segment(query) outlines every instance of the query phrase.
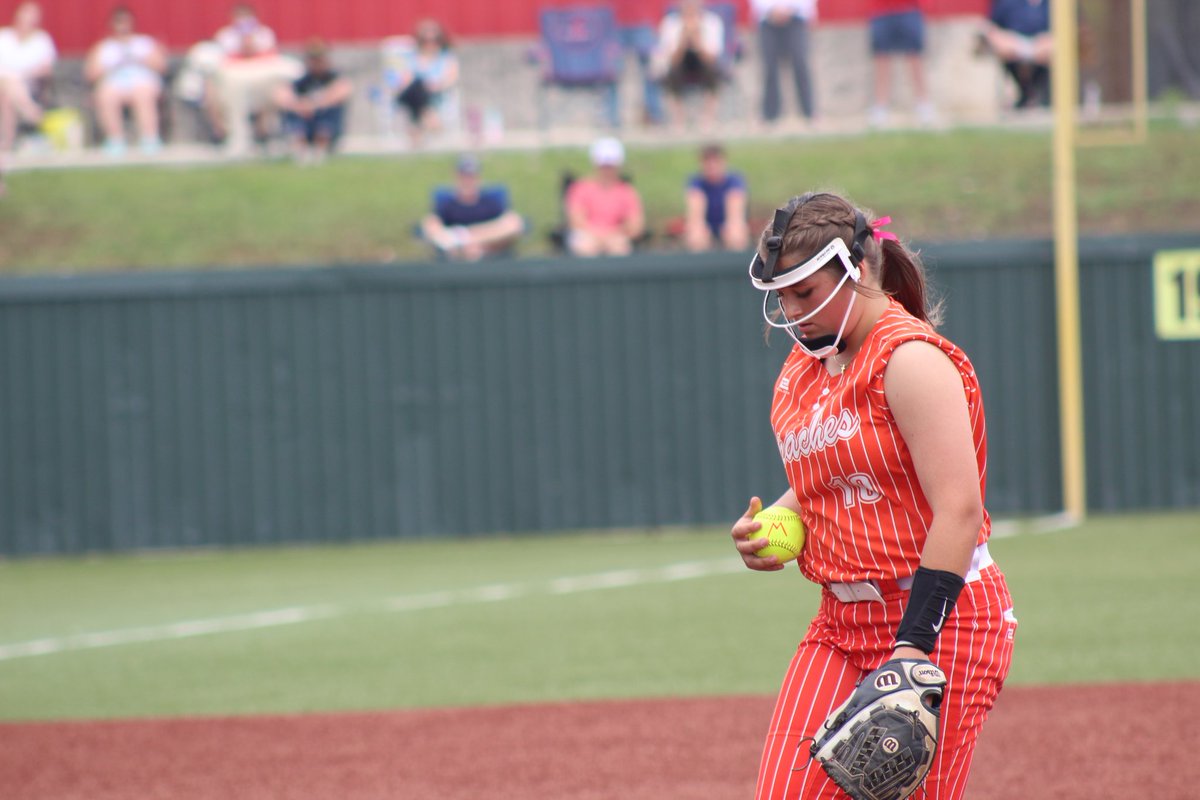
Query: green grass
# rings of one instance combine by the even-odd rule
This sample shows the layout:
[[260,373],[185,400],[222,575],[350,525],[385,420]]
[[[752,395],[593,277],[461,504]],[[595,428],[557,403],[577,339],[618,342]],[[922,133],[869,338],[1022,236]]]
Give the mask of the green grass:
[[[11,190],[0,206],[0,273],[53,274],[103,270],[290,264],[372,263],[425,259],[428,252],[411,237],[411,226],[427,209],[429,190],[451,176],[453,156],[340,157],[319,169],[299,169],[285,162],[185,168],[136,167],[19,173],[10,177]],[[815,187],[847,191],[855,200],[895,217],[897,231],[915,240],[936,241],[1009,237],[1045,237],[1051,234],[1050,136],[1049,132],[984,129],[728,142],[732,165],[747,173],[755,220],[767,219],[773,207],[792,194]],[[1078,152],[1080,225],[1083,234],[1196,230],[1200,212],[1200,159],[1193,158],[1199,137],[1195,130],[1167,121],[1155,123],[1146,145],[1090,148]],[[546,232],[558,221],[558,183],[563,169],[586,170],[583,148],[489,153],[484,177],[510,185],[515,205],[536,228],[521,249],[527,256],[547,252]],[[631,147],[627,166],[644,198],[653,230],[682,211],[682,182],[696,168],[694,146]]]
[[[442,543],[433,542],[0,562],[0,645],[298,606],[329,606],[337,615],[295,624],[0,660],[0,719],[31,719],[245,713],[465,705],[593,698],[774,692],[783,668],[815,607],[818,592],[793,570],[771,575],[739,571],[568,594],[547,591],[553,578],[631,569],[644,571],[684,561],[727,562],[733,557],[723,529],[648,533],[615,533]],[[993,552],[1009,576],[1020,621],[1012,684],[1200,678],[1200,643],[1193,634],[1194,578],[1200,564],[1200,513],[1095,518],[1076,530],[993,539]],[[499,583],[522,590],[509,599],[400,611],[387,609],[386,599],[474,589]]]

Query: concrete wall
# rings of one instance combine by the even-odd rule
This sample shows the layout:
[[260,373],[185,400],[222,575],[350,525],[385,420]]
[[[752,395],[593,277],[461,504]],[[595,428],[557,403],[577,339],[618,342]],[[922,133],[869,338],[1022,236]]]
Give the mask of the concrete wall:
[[[934,103],[947,121],[987,122],[996,119],[1004,105],[1004,84],[994,60],[972,56],[977,19],[957,16],[929,23],[926,67]],[[495,109],[502,115],[506,130],[525,130],[537,128],[538,70],[527,57],[536,44],[536,39],[511,39],[482,43],[467,43],[458,49],[462,67],[462,108]],[[819,113],[833,122],[863,116],[871,99],[872,79],[866,28],[860,24],[819,25],[813,32],[813,70]],[[757,31],[747,28],[741,32],[745,55],[737,65],[732,82],[723,93],[719,120],[725,123],[758,122],[762,65],[758,56]],[[600,118],[595,94],[551,90],[554,126],[574,127],[595,124]],[[642,79],[637,58],[628,56],[619,91],[622,124],[634,128],[641,122]],[[339,62],[367,82],[377,80],[379,59],[374,50],[346,49],[339,53]],[[365,86],[361,85],[353,117],[356,132],[379,127],[371,117]],[[908,74],[896,73],[897,110],[911,109]],[[795,113],[795,93],[786,75],[784,85],[785,113]]]
[[[460,129],[472,114],[501,119],[506,133],[538,130],[539,70],[530,57],[537,44],[536,38],[519,37],[464,42],[458,49],[462,69]],[[977,19],[966,17],[949,17],[929,21],[926,67],[934,102],[944,123],[985,122],[995,120],[1006,104],[1004,83],[993,60],[972,56]],[[870,100],[872,81],[866,29],[862,24],[826,24],[814,28],[812,65],[819,113],[830,125],[852,125],[861,123]],[[394,136],[403,122],[373,96],[372,89],[381,83],[382,61],[379,47],[341,46],[335,53],[335,64],[355,82],[356,92],[350,111],[348,136],[361,139]],[[762,66],[758,56],[757,31],[745,28],[742,32],[744,56],[736,66],[731,83],[724,89],[718,118],[724,133],[735,134],[740,124],[758,125]],[[596,94],[551,89],[546,97],[551,107],[551,128],[556,131],[589,128],[602,122]],[[622,126],[628,130],[641,126],[642,77],[637,57],[628,55],[619,89]],[[60,103],[87,110],[90,106],[79,60],[64,59],[59,65],[56,81]],[[195,141],[200,134],[194,111],[177,100],[170,101],[176,141]],[[897,92],[896,119],[901,123],[912,106],[907,72],[898,69],[895,82]],[[784,114],[795,114],[795,93],[788,75],[784,74]]]

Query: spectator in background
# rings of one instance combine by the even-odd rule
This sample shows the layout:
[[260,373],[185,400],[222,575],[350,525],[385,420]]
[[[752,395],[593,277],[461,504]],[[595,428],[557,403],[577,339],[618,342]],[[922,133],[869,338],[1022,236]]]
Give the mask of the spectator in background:
[[[615,9],[618,21],[618,32],[622,47],[636,56],[642,87],[642,104],[640,122],[646,126],[658,126],[665,121],[660,80],[654,73],[653,56],[658,40],[657,28],[661,20],[660,9],[662,2],[643,2],[636,4],[621,4]],[[618,98],[615,93],[611,97],[611,106],[605,110],[615,128],[620,120]]]
[[503,186],[483,186],[480,179],[481,165],[478,159],[470,155],[464,155],[457,161],[455,186],[451,189],[444,186],[434,191],[433,211],[424,217],[420,227],[422,236],[437,248],[439,252],[450,259],[472,261],[508,251],[524,231],[524,220],[508,207],[508,192]]
[[41,28],[42,14],[40,5],[35,2],[22,2],[15,8],[12,26],[0,28],[0,195],[4,190],[3,174],[6,155],[13,148],[19,123],[36,124],[42,119],[44,90],[51,75],[57,56],[56,48],[49,34]]
[[567,246],[572,254],[580,256],[625,255],[631,253],[635,241],[643,235],[645,228],[643,205],[639,193],[620,175],[625,158],[623,145],[615,138],[605,137],[595,141],[590,148],[590,157],[595,170],[592,176],[580,178],[571,183],[565,198],[568,225]]
[[763,66],[763,87],[762,118],[769,123],[776,121],[781,112],[780,62],[787,59],[791,65],[801,113],[810,121],[815,118],[815,103],[809,65],[809,28],[816,18],[817,0],[750,0],[751,8],[759,24],[761,57]]
[[414,144],[419,143],[424,133],[441,129],[446,122],[452,91],[457,87],[459,79],[459,65],[446,32],[440,23],[431,18],[418,22],[415,31],[415,47],[398,77],[399,90],[396,99],[397,104],[407,110],[411,123],[410,129]]
[[685,124],[683,97],[687,90],[698,87],[705,94],[701,125],[707,129],[715,121],[717,102],[717,90],[721,75],[720,71],[725,39],[724,23],[718,15],[705,9],[703,0],[681,0],[678,9],[666,14],[660,26],[658,42],[652,61],[653,72],[663,83],[666,89],[672,124],[680,130]]
[[108,155],[119,156],[125,153],[124,110],[131,109],[139,137],[140,149],[147,154],[161,150],[158,104],[163,85],[162,76],[166,66],[165,52],[151,36],[134,33],[135,21],[132,12],[126,6],[117,6],[110,15],[110,35],[94,46],[87,57],[84,70],[86,79],[94,85],[93,94],[96,113],[105,138],[104,147]]
[[745,180],[740,173],[728,170],[725,152],[719,144],[708,144],[700,150],[700,171],[689,179],[685,194],[685,243],[689,251],[696,252],[712,249],[715,243],[728,250],[743,250],[749,247],[749,227],[747,217],[747,190]]
[[305,50],[305,73],[293,83],[280,86],[276,91],[276,105],[283,113],[284,128],[290,138],[294,156],[299,163],[319,163],[331,153],[343,131],[345,106],[353,91],[352,84],[332,67],[327,46],[322,39],[311,40]]
[[[207,102],[211,126],[217,138],[224,140],[226,150],[232,153],[244,153],[250,148],[253,133],[263,139],[269,128],[269,114],[276,89],[279,85],[299,78],[304,68],[294,59],[285,57],[278,52],[274,31],[259,20],[253,5],[240,3],[233,7],[231,23],[217,32],[215,40],[221,51],[221,60],[212,77]],[[255,129],[250,123],[253,114]]]
[[1050,31],[1049,0],[992,0],[989,19],[980,37],[979,50],[993,52],[1016,83],[1018,93],[1015,108],[1026,108],[1050,105],[1050,69],[1053,53],[1053,39]]
[[875,127],[887,125],[892,96],[892,79],[893,63],[902,59],[907,64],[912,86],[918,120],[926,126],[934,122],[933,108],[929,98],[924,62],[925,28],[921,4],[922,0],[872,0],[869,22],[870,45],[874,75],[874,101],[869,113],[869,122]]

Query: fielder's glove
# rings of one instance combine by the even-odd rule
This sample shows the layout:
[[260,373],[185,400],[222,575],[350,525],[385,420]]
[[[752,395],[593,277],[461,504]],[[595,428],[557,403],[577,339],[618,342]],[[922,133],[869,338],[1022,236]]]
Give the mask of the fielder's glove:
[[820,763],[831,779],[855,800],[904,800],[918,788],[930,769],[936,746],[941,703],[946,683],[945,674],[928,660],[894,659],[867,675],[847,700],[829,716],[810,747],[810,755]]

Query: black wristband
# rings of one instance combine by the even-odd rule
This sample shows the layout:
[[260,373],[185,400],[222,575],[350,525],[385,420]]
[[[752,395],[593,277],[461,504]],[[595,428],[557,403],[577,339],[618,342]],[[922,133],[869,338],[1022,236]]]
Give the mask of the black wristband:
[[930,655],[935,648],[937,638],[945,621],[952,611],[965,582],[962,577],[952,572],[918,567],[914,577],[908,603],[896,633],[895,646],[913,646]]

